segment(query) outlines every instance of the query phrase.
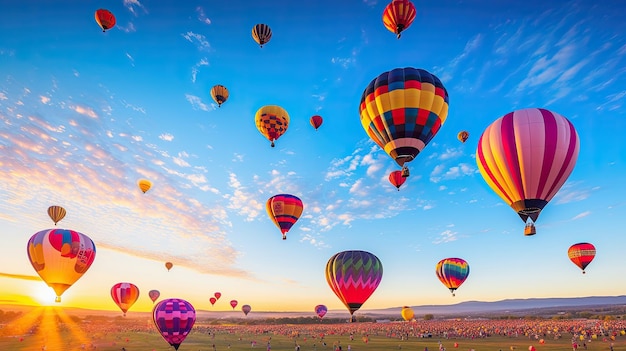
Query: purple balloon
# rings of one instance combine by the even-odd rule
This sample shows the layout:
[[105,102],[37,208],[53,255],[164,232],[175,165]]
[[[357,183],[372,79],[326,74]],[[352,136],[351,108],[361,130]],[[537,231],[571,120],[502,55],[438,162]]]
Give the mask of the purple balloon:
[[153,320],[155,325],[165,340],[177,350],[188,334],[191,330],[196,320],[196,313],[194,307],[188,302],[182,299],[174,298],[165,299],[156,304],[153,310]]

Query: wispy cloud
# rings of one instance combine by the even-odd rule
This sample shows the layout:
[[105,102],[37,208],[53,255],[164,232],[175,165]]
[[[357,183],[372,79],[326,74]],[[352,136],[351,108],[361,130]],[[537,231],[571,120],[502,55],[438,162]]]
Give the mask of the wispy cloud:
[[437,183],[443,180],[450,180],[459,178],[465,176],[470,176],[476,172],[476,168],[469,164],[465,163],[461,163],[456,166],[449,167],[446,171],[446,166],[442,164],[436,166],[431,173],[430,178],[431,182]]
[[205,111],[214,110],[215,108],[210,105],[205,104],[200,97],[189,94],[185,94],[186,100],[192,105],[193,109],[197,110],[201,110]]
[[0,272],[0,277],[16,279],[34,281],[42,281],[41,277],[32,275],[28,275],[12,274],[8,273]]
[[189,31],[189,32],[181,34],[186,40],[196,45],[197,49],[201,51],[210,51],[211,48],[210,44],[204,35],[199,34]]
[[72,105],[74,106],[70,106],[70,109],[82,115],[92,118],[97,119],[98,117],[97,113],[92,109],[88,107],[77,105]]
[[205,14],[204,9],[200,6],[199,5],[196,9],[196,13],[198,14],[198,20],[208,25],[212,24],[211,23],[211,21]]
[[126,8],[127,8],[132,14],[137,15],[139,14],[137,12],[139,8],[145,12],[147,12],[145,7],[138,1],[140,0],[124,0],[123,3]]
[[433,240],[433,244],[439,244],[451,242],[456,241],[458,238],[458,232],[447,229],[440,233],[437,238]]
[[159,134],[159,139],[166,141],[171,141],[175,138],[174,137],[172,134],[168,133],[164,133],[160,135]]
[[591,211],[585,211],[573,217],[572,220],[576,220],[589,216],[591,213]]
[[248,191],[239,181],[236,174],[230,172],[228,186],[232,189],[232,193],[224,195],[225,198],[229,200],[228,208],[235,210],[241,215],[243,215],[247,221],[251,221],[258,217],[264,209],[265,202],[260,201],[254,193]]
[[208,66],[209,64],[208,59],[205,57],[204,57],[192,67],[192,82],[195,83],[196,81],[197,75],[201,66]]

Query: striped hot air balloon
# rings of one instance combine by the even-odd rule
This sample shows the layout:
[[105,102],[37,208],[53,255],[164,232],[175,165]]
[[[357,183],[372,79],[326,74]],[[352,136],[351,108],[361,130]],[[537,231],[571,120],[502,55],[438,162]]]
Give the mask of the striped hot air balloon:
[[266,203],[266,210],[270,218],[281,231],[283,240],[285,240],[287,233],[299,218],[303,211],[303,203],[297,196],[288,194],[278,194],[269,198]]
[[49,216],[53,221],[55,225],[66,216],[66,211],[63,207],[55,205],[53,205],[48,208],[47,212]]
[[401,37],[401,33],[411,25],[416,16],[416,9],[413,3],[408,0],[392,0],[386,7],[383,12],[382,19],[384,26],[391,32],[396,34],[398,39]]
[[263,45],[270,41],[272,34],[271,28],[268,25],[264,24],[256,24],[252,29],[252,36],[255,41],[259,44],[262,49]]
[[511,112],[499,118],[486,128],[478,142],[476,158],[480,173],[492,190],[517,212],[523,221],[527,223],[525,234],[532,235],[536,232],[534,224],[543,209],[559,190],[574,169],[579,151],[579,138],[573,124],[563,116],[545,109],[537,108],[529,108]]
[[327,263],[325,273],[327,281],[331,289],[348,309],[351,315],[351,321],[355,320],[353,315],[368,299],[374,292],[382,280],[383,269],[381,261],[374,254],[364,251],[353,250],[340,252],[332,256]]
[[139,297],[140,292],[137,286],[131,283],[121,282],[114,285],[111,289],[111,296],[113,300],[118,306],[122,311],[124,316],[126,316],[126,313],[131,306],[136,302]]
[[585,274],[585,269],[591,262],[595,257],[596,253],[596,249],[594,245],[590,243],[578,243],[571,246],[568,250],[568,256],[571,261],[581,269],[583,274]]
[[464,259],[458,258],[445,258],[437,263],[436,268],[436,274],[440,281],[449,289],[453,296],[455,296],[455,290],[460,287],[467,278],[470,271],[468,263]]
[[394,160],[402,167],[404,177],[409,176],[409,170],[405,164],[413,160],[436,135],[447,118],[448,112],[448,93],[439,78],[424,70],[407,67],[394,69],[383,73],[369,83],[362,95],[359,110],[361,124],[368,136]]

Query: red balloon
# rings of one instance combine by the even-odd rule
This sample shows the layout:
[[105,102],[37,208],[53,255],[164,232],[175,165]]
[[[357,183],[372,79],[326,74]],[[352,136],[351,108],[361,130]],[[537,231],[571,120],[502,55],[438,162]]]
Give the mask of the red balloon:
[[215,297],[212,297],[209,299],[211,304],[214,305],[217,300]]
[[322,125],[323,121],[322,117],[318,115],[315,115],[310,118],[310,123],[315,129],[316,130]]
[[416,15],[416,7],[408,0],[392,0],[386,7],[383,13],[382,19],[385,26],[388,30],[396,34],[398,39],[401,37],[401,32],[407,29],[412,23]]
[[222,294],[219,292],[215,292],[214,295],[215,298],[219,300],[219,298],[220,298]]
[[98,9],[95,13],[95,19],[99,26],[102,28],[103,32],[104,32],[114,27],[116,23],[116,19],[114,15],[108,10],[104,9]]
[[402,171],[394,171],[389,174],[389,179],[390,183],[396,187],[399,190],[402,184],[406,181],[406,177],[402,177]]
[[571,246],[568,250],[568,256],[573,263],[578,266],[582,271],[584,275],[585,269],[591,262],[594,258],[596,254],[596,250],[593,244],[589,243],[578,243]]
[[238,303],[238,301],[236,300],[231,300],[230,303],[231,307],[232,305],[233,310],[234,310]]

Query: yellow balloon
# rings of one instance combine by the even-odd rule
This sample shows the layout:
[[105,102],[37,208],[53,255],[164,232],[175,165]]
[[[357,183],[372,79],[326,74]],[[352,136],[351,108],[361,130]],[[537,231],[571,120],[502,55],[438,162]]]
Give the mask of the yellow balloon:
[[414,317],[414,312],[412,308],[408,306],[403,306],[401,312],[401,314],[403,318],[405,321],[409,321],[413,319]]
[[138,185],[141,190],[144,194],[151,188],[152,184],[153,183],[146,179],[141,179],[138,181]]
[[47,285],[51,287],[55,292],[57,296],[55,302],[61,302],[61,295],[81,277],[89,269],[95,258],[96,248],[92,240],[87,236],[83,234],[72,230],[60,229],[47,229],[34,234],[29,240],[27,246],[27,253],[32,266]]
[[220,105],[225,102],[228,98],[229,96],[229,92],[227,88],[225,86],[221,85],[215,85],[211,90],[211,95],[214,101],[218,104],[218,108],[222,106]]
[[54,205],[56,206],[50,206],[47,211],[49,216],[53,221],[55,225],[62,219],[66,216],[66,211],[63,207]]
[[286,131],[290,122],[290,118],[286,110],[279,106],[275,105],[266,105],[257,110],[255,117],[255,124],[260,133],[271,142],[271,146],[274,147],[274,141],[281,137]]

